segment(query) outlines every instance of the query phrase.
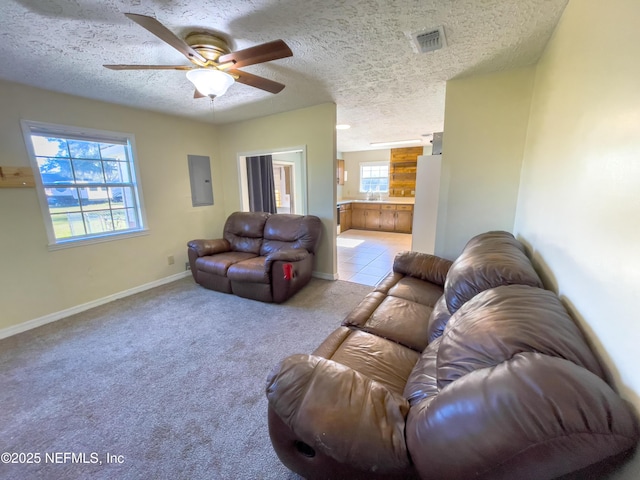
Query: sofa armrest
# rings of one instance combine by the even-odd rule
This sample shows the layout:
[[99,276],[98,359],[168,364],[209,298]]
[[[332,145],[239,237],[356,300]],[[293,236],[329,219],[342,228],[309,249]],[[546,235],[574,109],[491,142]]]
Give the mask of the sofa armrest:
[[206,256],[224,252],[230,251],[231,247],[228,241],[224,239],[197,239],[188,242],[188,248],[194,250],[198,257]]
[[310,256],[310,253],[305,249],[298,248],[300,249],[285,249],[277,251],[270,253],[266,256],[265,265],[265,271],[270,271],[272,263],[276,261],[291,262],[296,262],[301,261],[305,259]]
[[453,262],[433,255],[417,252],[407,252],[399,252],[394,259],[393,271],[399,273],[430,282],[444,287],[447,274]]
[[[476,370],[447,385],[438,393],[412,406],[407,421],[407,445],[421,478],[426,480],[446,478],[450,480],[485,479],[556,478],[611,459],[635,447],[640,435],[637,421],[631,409],[601,378],[570,361],[537,353],[521,353],[494,367]],[[584,474],[581,478],[597,478]]]
[[410,406],[402,396],[391,391],[381,384],[341,364],[317,356],[300,354],[288,357],[272,370],[267,380],[266,393],[271,408],[299,439],[314,449],[340,462],[365,470],[377,465],[377,474],[406,467],[410,464],[404,437],[405,420]]

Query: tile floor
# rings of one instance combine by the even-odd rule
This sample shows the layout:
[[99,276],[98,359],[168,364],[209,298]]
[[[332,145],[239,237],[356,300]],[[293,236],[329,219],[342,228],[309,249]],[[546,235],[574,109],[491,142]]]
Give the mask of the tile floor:
[[338,279],[362,284],[374,286],[384,278],[391,271],[395,255],[399,252],[411,249],[411,235],[407,234],[380,232],[350,229],[338,235],[337,240]]

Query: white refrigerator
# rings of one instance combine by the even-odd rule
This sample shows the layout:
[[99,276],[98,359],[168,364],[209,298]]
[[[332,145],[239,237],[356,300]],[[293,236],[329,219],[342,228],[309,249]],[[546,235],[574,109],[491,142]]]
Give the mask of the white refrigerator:
[[442,155],[424,155],[418,157],[417,162],[416,180],[415,201],[413,217],[412,242],[412,250],[430,254],[434,254],[436,237],[437,218],[440,189],[440,183],[442,163],[441,164]]

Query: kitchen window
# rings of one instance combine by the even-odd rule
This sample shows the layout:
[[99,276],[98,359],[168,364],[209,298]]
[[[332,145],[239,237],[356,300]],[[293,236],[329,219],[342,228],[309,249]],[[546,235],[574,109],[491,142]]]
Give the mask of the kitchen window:
[[360,165],[360,193],[374,192],[387,193],[389,189],[389,162],[362,162]]
[[38,172],[36,183],[48,235],[50,248],[55,248],[103,241],[147,233],[139,178],[134,157],[134,136],[129,134],[26,121],[22,121],[22,127],[34,172]]

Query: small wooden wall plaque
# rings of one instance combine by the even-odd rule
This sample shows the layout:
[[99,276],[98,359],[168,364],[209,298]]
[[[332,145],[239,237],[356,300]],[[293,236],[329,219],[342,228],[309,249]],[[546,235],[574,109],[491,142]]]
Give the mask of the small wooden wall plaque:
[[7,188],[14,188],[35,187],[34,175],[32,169],[29,167],[0,167],[0,187]]

